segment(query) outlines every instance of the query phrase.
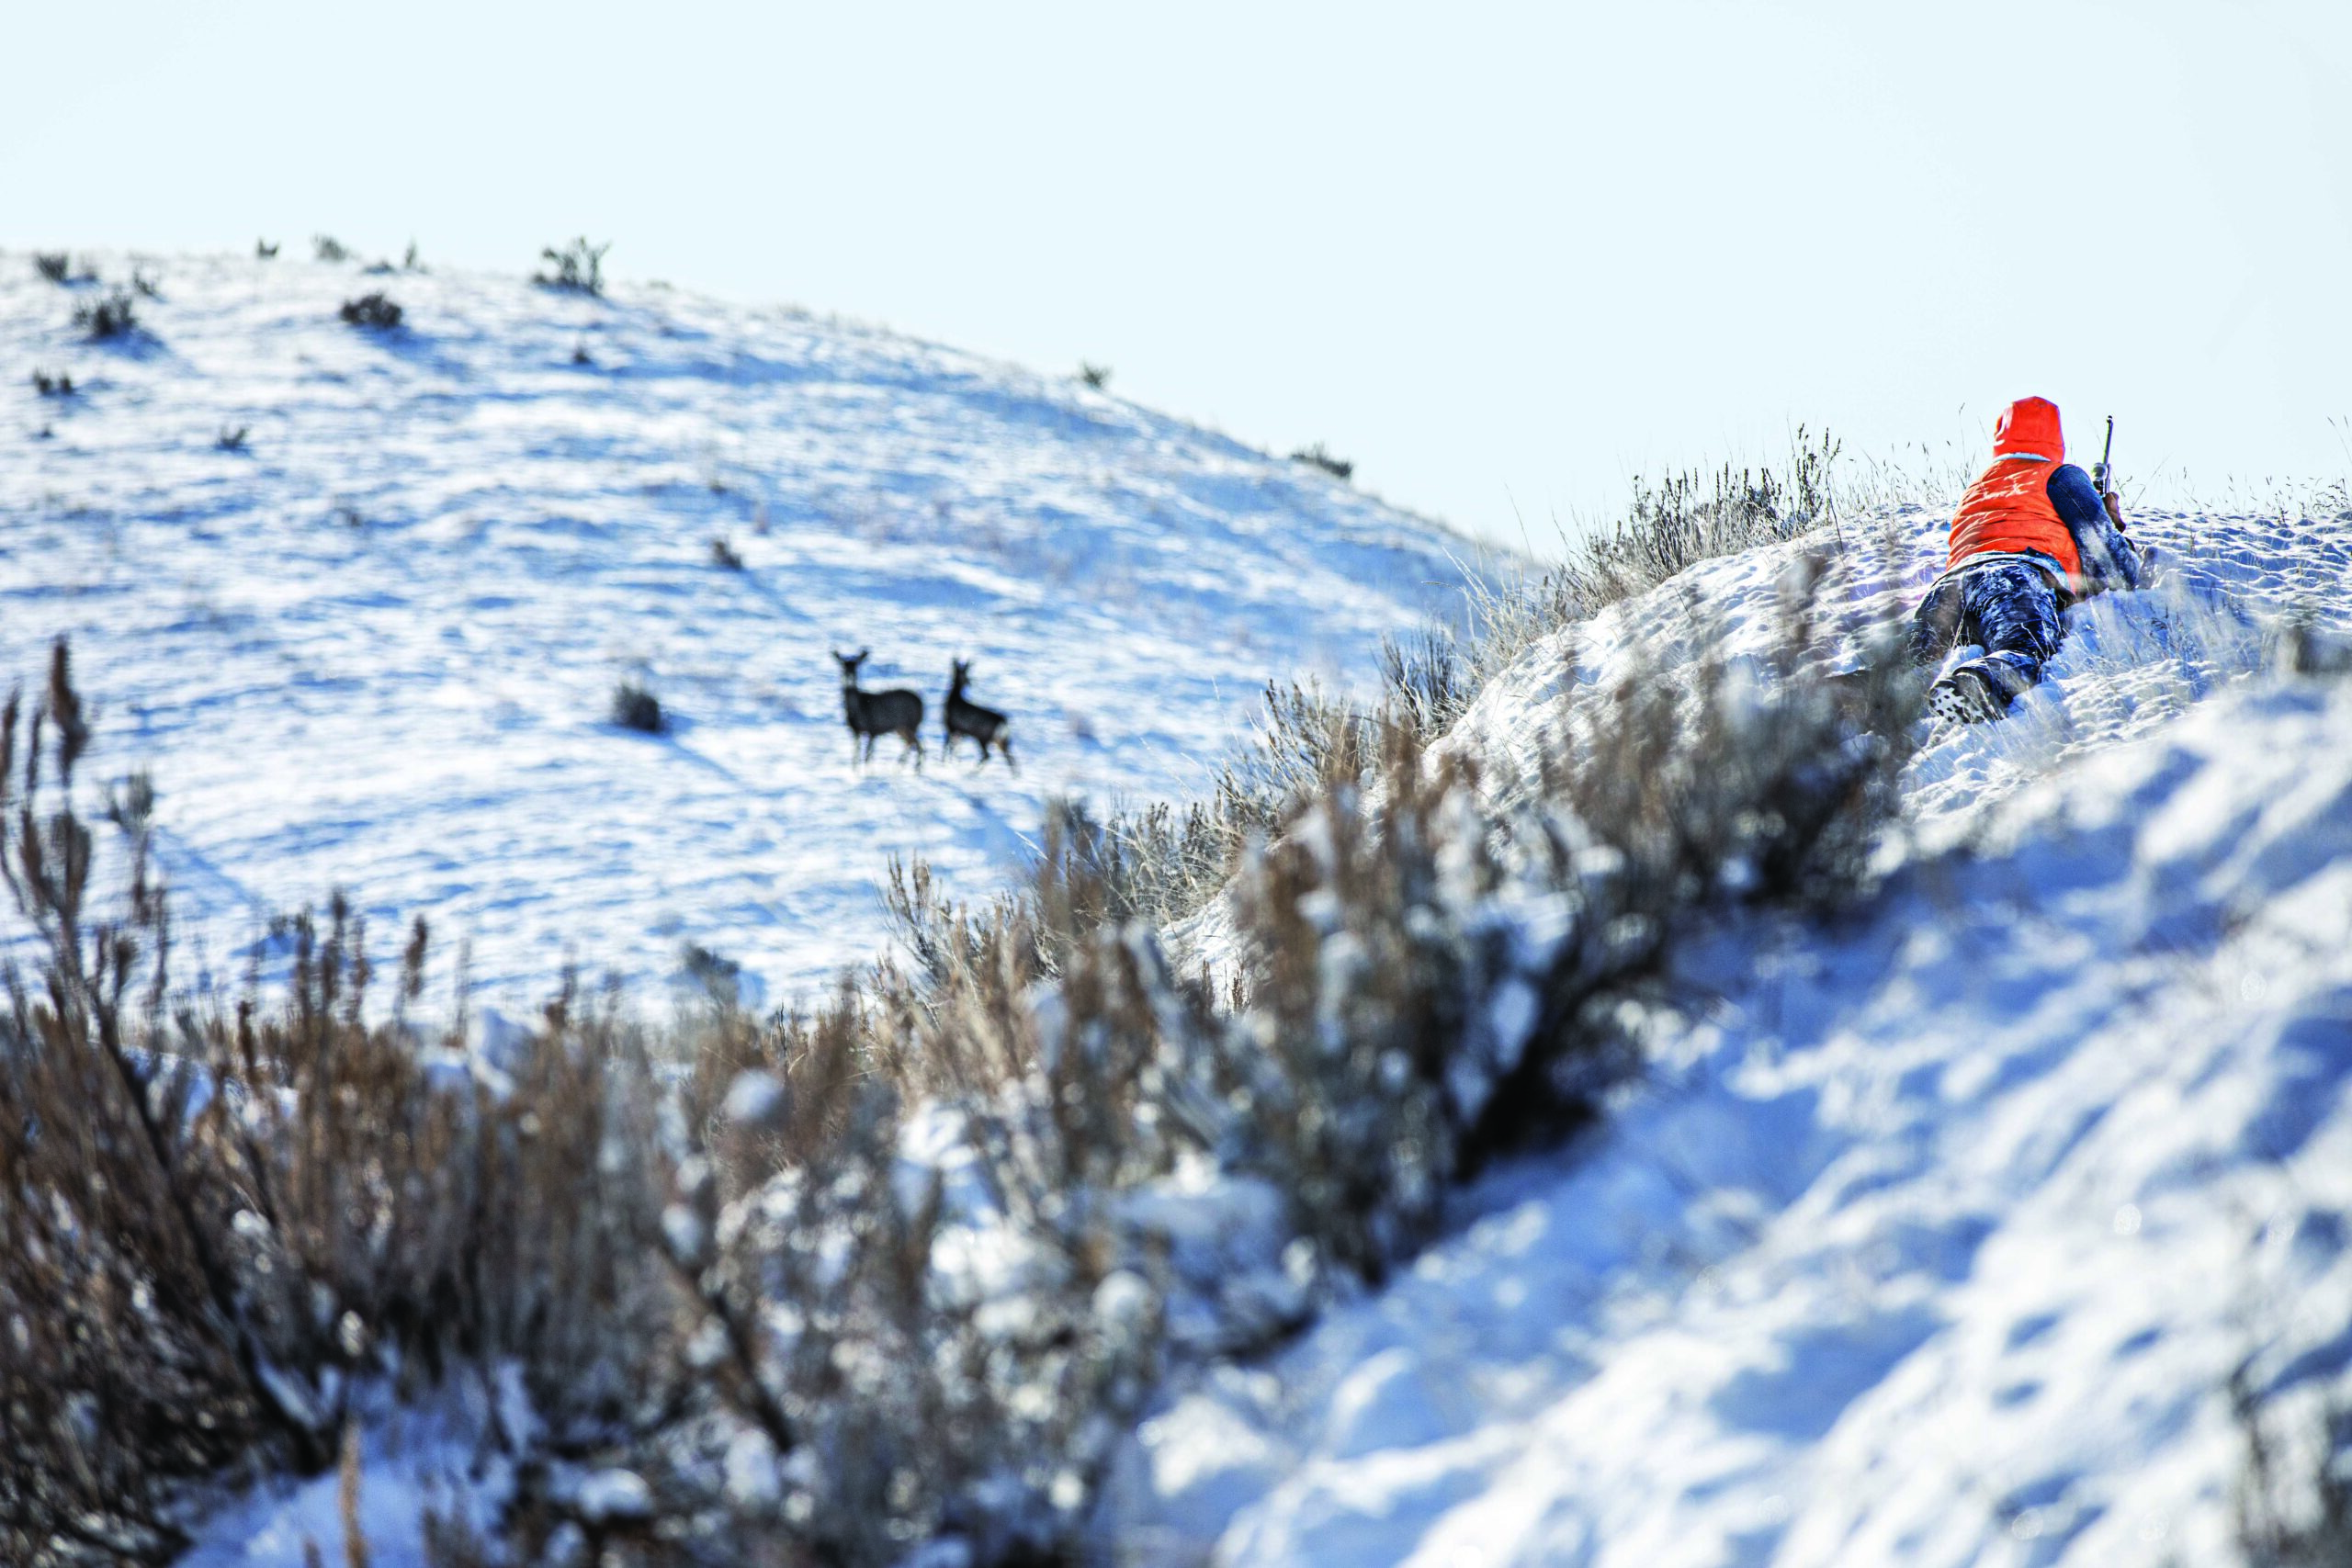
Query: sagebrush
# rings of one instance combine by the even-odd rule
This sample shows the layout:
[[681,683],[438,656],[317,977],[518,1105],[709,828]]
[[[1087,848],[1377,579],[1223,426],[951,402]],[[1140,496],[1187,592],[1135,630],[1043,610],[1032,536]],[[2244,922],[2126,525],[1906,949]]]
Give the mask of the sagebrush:
[[[919,863],[893,879],[908,951],[808,1013],[752,1014],[728,964],[688,956],[702,995],[666,1030],[636,1024],[617,998],[567,987],[521,1036],[495,1043],[422,1021],[428,933],[411,929],[392,981],[379,983],[352,904],[288,924],[280,999],[197,1004],[173,989],[165,895],[151,855],[153,784],[117,792],[107,853],[78,805],[92,733],[62,644],[29,717],[13,698],[0,728],[8,892],[45,955],[0,1022],[0,1322],[24,1325],[0,1347],[0,1553],[31,1563],[167,1559],[183,1542],[189,1503],[223,1477],[334,1467],[356,1399],[414,1398],[511,1367],[529,1394],[532,1428],[484,1436],[514,1477],[514,1498],[487,1539],[443,1521],[430,1534],[446,1562],[892,1563],[937,1540],[978,1564],[1073,1560],[1091,1549],[1089,1510],[1169,1356],[1262,1348],[1348,1279],[1377,1280],[1430,1233],[1449,1186],[1498,1154],[1579,1124],[1640,1061],[1639,1005],[1661,999],[1677,946],[1702,921],[1743,904],[1833,904],[1866,883],[1870,843],[1891,810],[1917,688],[1891,644],[1850,681],[1824,681],[1811,658],[1826,577],[1817,564],[1792,574],[1778,633],[1763,657],[1641,655],[1611,683],[1571,686],[1513,779],[1444,732],[1462,704],[1447,644],[1396,651],[1392,703],[1365,714],[1304,686],[1269,691],[1270,722],[1224,804],[1161,819],[1201,888],[1074,806],[1055,814],[1026,888],[975,909],[955,905]],[[1204,1265],[1158,1214],[1206,1179],[1278,1193],[1282,1212],[1256,1266]],[[1179,907],[1200,920],[1180,943],[1161,925]],[[107,900],[90,892],[101,861],[122,872]],[[630,1477],[618,1492],[580,1486],[589,1471]]]
[[1292,460],[1312,466],[1342,481],[1351,479],[1354,466],[1353,462],[1330,453],[1322,443],[1317,442],[1291,452]]
[[[1802,429],[1786,470],[1720,468],[1710,476],[1689,470],[1655,486],[1636,479],[1634,503],[1611,527],[1572,547],[1563,564],[1534,576],[1499,582],[1471,579],[1464,632],[1436,624],[1409,637],[1385,639],[1381,660],[1384,721],[1409,724],[1425,741],[1446,730],[1495,675],[1527,655],[1539,641],[1670,579],[1699,561],[1792,538],[1838,516],[1832,479],[1839,446]],[[1182,807],[1159,804],[1108,812],[1098,824],[1108,872],[1125,888],[1128,910],[1167,924],[1189,917],[1226,885],[1246,845],[1299,810],[1306,788],[1320,779],[1326,754],[1340,763],[1368,755],[1354,740],[1384,722],[1311,686],[1270,684],[1250,740],[1217,768],[1201,797]]]
[[402,308],[381,291],[373,291],[357,298],[345,301],[339,309],[340,319],[345,323],[374,331],[390,332],[401,326],[404,313]]
[[99,298],[84,301],[75,307],[73,321],[93,341],[111,341],[130,338],[141,331],[135,299],[130,291],[117,286]]
[[602,260],[611,247],[610,243],[596,246],[582,236],[560,247],[549,246],[543,249],[542,257],[549,268],[537,275],[534,280],[545,287],[598,296],[603,293]]
[[610,719],[617,726],[645,734],[661,734],[668,728],[668,718],[657,695],[644,684],[631,678],[625,678],[616,683],[610,702]]

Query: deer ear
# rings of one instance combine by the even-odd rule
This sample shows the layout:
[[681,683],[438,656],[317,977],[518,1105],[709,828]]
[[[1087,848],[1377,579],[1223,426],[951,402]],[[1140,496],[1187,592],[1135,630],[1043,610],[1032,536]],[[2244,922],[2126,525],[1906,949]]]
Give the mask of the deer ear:
[[870,653],[870,649],[862,649],[856,658],[861,662],[867,659]]

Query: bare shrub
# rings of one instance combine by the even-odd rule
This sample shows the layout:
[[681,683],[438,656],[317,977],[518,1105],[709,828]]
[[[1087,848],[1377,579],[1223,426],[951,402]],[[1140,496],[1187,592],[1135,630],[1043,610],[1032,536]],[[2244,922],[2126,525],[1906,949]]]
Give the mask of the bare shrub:
[[343,303],[339,310],[340,319],[345,323],[374,331],[390,331],[401,327],[403,318],[403,309],[381,291],[373,291]]
[[74,281],[87,281],[87,271],[77,277],[73,269],[69,254],[62,252],[35,252],[33,258],[34,266],[39,276],[50,282],[61,285]]
[[1380,655],[1380,668],[1390,714],[1426,740],[1443,734],[1468,705],[1471,694],[1457,638],[1449,629],[1433,625],[1408,637],[1384,637]]
[[314,258],[321,263],[338,264],[353,260],[353,252],[334,236],[322,233],[313,236]]
[[265,241],[257,238],[254,246],[254,253],[257,260],[275,260],[279,253],[280,247],[279,243]]
[[218,432],[214,445],[217,450],[232,453],[243,453],[246,451],[250,426],[243,425],[232,427],[223,425]]
[[132,276],[131,288],[138,296],[152,300],[160,300],[162,297],[158,284],[146,272],[143,267],[134,267]]
[[534,281],[545,287],[601,297],[603,290],[602,259],[611,247],[609,243],[594,246],[583,235],[560,247],[544,247],[541,256],[549,268],[535,276]]
[[1317,468],[1342,481],[1351,479],[1354,466],[1352,462],[1331,454],[1320,441],[1295,450],[1290,455],[1292,460]]
[[74,324],[95,342],[126,339],[141,331],[134,297],[129,290],[117,287],[99,299],[85,300],[76,306],[73,319]]
[[74,395],[75,388],[70,374],[62,372],[53,375],[37,367],[31,374],[31,380],[38,395],[43,397],[71,397]]
[[725,570],[741,572],[745,570],[745,561],[724,536],[714,536],[709,542],[709,549],[713,564]]
[[462,1358],[515,1358],[547,1418],[575,1439],[628,1419],[664,1388],[655,1319],[660,1282],[645,1279],[662,1164],[650,1150],[646,1065],[613,1024],[561,997],[493,1089],[476,1077],[437,1078],[403,1016],[422,985],[425,934],[412,933],[391,1021],[365,1021],[370,968],[358,919],[338,900],[325,927],[295,919],[286,1000],[272,1010],[249,998],[226,1013],[167,1001],[168,925],[141,809],[118,809],[128,882],[119,915],[94,919],[88,885],[95,835],[74,808],[75,774],[89,735],[62,644],[28,725],[17,696],[0,714],[0,771],[12,823],[0,863],[10,899],[46,953],[37,987],[10,973],[0,1035],[0,1318],[14,1337],[0,1362],[0,1400],[12,1438],[0,1448],[0,1555],[26,1562],[161,1561],[183,1543],[174,1521],[178,1493],[193,1479],[255,1462],[315,1474],[333,1464],[352,1390],[369,1380],[428,1386]]
[[1079,374],[1083,383],[1090,388],[1098,390],[1105,389],[1112,374],[1110,367],[1081,360]]
[[[1098,1193],[1166,1166],[1168,1144],[1135,1135],[1152,1024],[1129,953],[1106,940],[1062,974],[1078,1009],[1124,1020],[1125,1047],[1061,1049],[1034,998],[1035,952],[1011,930],[945,989],[889,980],[808,1017],[753,1021],[718,982],[689,1031],[694,1067],[673,1099],[653,1075],[644,1040],[614,1011],[567,987],[525,1040],[471,1063],[407,1021],[421,994],[428,937],[420,924],[407,942],[389,1017],[371,1020],[365,926],[345,902],[284,924],[285,1000],[214,1011],[168,996],[164,892],[146,851],[152,784],[115,796],[130,884],[119,920],[90,919],[94,837],[72,804],[89,730],[61,647],[29,727],[13,698],[0,729],[8,890],[48,955],[0,1022],[0,1319],[14,1336],[0,1360],[0,1554],[28,1562],[164,1562],[178,1551],[192,1484],[263,1469],[343,1472],[345,1512],[356,1508],[355,1391],[389,1386],[407,1398],[503,1363],[522,1369],[537,1423],[515,1431],[517,1495],[494,1541],[438,1522],[433,1550],[451,1561],[527,1562],[574,1541],[624,1547],[635,1561],[891,1563],[936,1536],[960,1539],[978,1562],[1040,1560],[1066,1547],[1155,1374],[1158,1294],[1128,1263]],[[953,1215],[942,1179],[906,1179],[906,1087],[961,1086],[994,1201],[988,1213]],[[1011,1292],[933,1262],[950,1219],[1001,1228],[1030,1260]],[[627,1479],[601,1494],[560,1481],[586,1470]]]
[[1248,742],[1218,767],[1205,798],[1181,807],[1160,802],[1099,817],[1076,802],[1061,802],[1053,807],[1054,827],[1062,833],[1066,852],[1085,863],[1105,886],[1106,907],[1118,919],[1141,919],[1164,926],[1192,916],[1227,885],[1246,849],[1280,830],[1326,785],[1361,782],[1376,753],[1383,716],[1360,711],[1312,682],[1268,683]]
[[646,686],[634,679],[625,677],[615,686],[608,716],[615,725],[641,733],[661,734],[667,728],[667,718],[656,695]]

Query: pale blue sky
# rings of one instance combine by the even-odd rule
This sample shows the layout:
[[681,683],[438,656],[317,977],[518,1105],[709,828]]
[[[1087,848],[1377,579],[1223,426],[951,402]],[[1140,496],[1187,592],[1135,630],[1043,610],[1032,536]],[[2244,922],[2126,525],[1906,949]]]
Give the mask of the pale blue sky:
[[525,271],[547,241],[583,231],[613,242],[613,273],[852,315],[1051,370],[1106,362],[1114,390],[1280,450],[1320,438],[1387,497],[1513,543],[1614,509],[1635,471],[1783,451],[1795,423],[1827,424],[1860,452],[1977,441],[2003,400],[2034,391],[2060,401],[2079,450],[2112,411],[2125,477],[2184,473],[2196,491],[2352,471],[2352,4],[1769,5],[1121,6],[625,5],[6,4],[0,6],[0,244],[219,250],[330,231],[372,254],[418,241],[427,263]]

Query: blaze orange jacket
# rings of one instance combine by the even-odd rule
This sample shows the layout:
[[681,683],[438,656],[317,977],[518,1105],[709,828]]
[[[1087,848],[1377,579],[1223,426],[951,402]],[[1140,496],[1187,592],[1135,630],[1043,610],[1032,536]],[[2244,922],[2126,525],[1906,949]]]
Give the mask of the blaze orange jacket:
[[1994,462],[1968,489],[1951,524],[1948,570],[1979,555],[1999,552],[2030,552],[2051,558],[2065,574],[2064,587],[2079,592],[2084,570],[2075,536],[2047,497],[2051,475],[2065,457],[2059,412],[2053,403],[2037,397],[2014,401],[1996,423]]

